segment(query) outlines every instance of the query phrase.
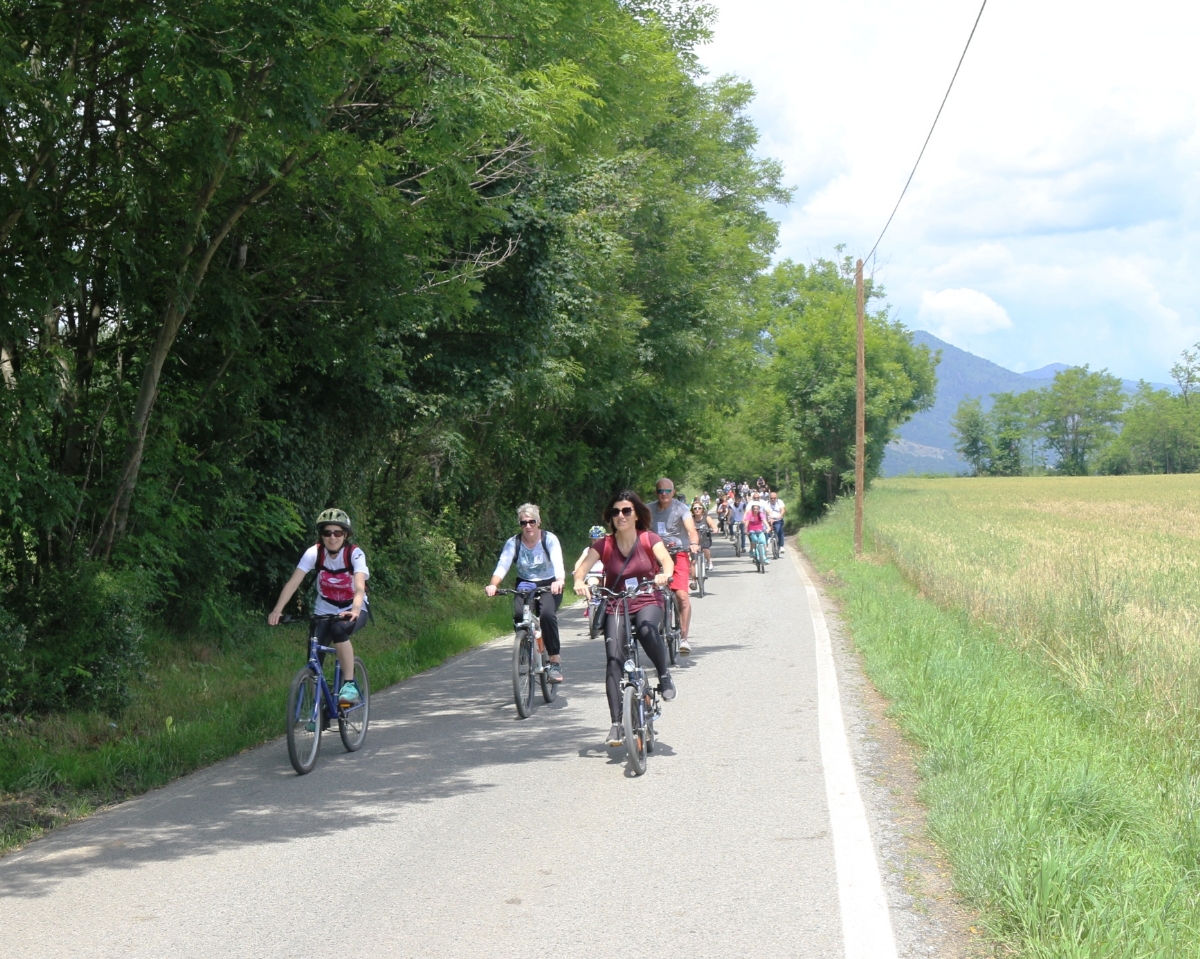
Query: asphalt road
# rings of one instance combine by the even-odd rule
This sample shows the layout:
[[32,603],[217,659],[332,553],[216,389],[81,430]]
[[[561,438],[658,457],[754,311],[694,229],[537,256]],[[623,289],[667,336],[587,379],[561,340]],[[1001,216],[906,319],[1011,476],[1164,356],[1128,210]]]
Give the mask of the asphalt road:
[[818,726],[814,632],[802,579],[787,554],[762,576],[720,541],[708,597],[694,600],[693,653],[675,671],[679,695],[659,720],[659,746],[642,778],[627,776],[623,752],[601,744],[610,723],[603,689],[603,645],[587,640],[579,610],[563,610],[565,683],[556,704],[538,702],[530,720],[518,720],[511,696],[511,639],[500,640],[375,696],[368,742],[358,754],[345,754],[336,735],[326,737],[316,771],[297,778],[280,739],[61,831],[0,862],[0,939],[8,955],[119,957],[262,957],[334,954],[370,957],[609,957],[642,950],[656,957],[843,956],[842,921]]

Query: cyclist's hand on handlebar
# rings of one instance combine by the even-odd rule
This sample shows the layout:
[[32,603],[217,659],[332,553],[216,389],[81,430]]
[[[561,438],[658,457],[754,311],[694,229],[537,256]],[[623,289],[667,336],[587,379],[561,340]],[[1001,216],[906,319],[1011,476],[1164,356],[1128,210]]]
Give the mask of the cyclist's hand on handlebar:
[[574,591],[577,595],[583,597],[586,602],[590,602],[591,596],[591,591],[589,586],[584,581],[575,581],[573,585]]
[[555,595],[560,595],[563,591],[564,585],[564,581],[554,581],[551,585],[551,593]]
[[268,614],[267,620],[269,625],[274,626],[278,625],[282,618],[282,614],[278,611],[273,611]]
[[485,588],[485,594],[490,597],[494,597],[497,591],[497,587],[492,584],[488,584]]
[[654,584],[659,587],[666,587],[670,581],[670,577],[665,573],[659,573],[654,578]]

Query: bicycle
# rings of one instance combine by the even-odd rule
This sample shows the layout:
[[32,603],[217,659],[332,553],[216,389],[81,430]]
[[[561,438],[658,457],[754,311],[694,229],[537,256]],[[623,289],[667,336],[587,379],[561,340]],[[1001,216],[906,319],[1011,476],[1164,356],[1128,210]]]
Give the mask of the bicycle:
[[765,573],[766,563],[766,546],[765,541],[755,541],[753,538],[755,534],[751,534],[751,554],[757,570],[760,573]]
[[[679,607],[679,601],[673,590],[669,589],[664,590],[667,601],[663,628],[663,632],[669,655],[669,663],[672,667],[678,663],[679,651],[682,638],[681,611]],[[681,548],[673,546],[667,546],[668,551],[673,560],[678,553],[687,551]]]
[[626,658],[623,667],[621,686],[621,715],[629,769],[636,776],[644,775],[648,755],[653,753],[656,743],[656,733],[654,722],[661,714],[660,687],[651,685],[641,664],[639,648],[634,636],[627,601],[635,595],[648,593],[658,588],[651,583],[642,583],[635,587],[617,593],[600,586],[594,590],[606,600],[616,600],[624,605],[619,617],[624,625]]
[[[587,615],[589,630],[589,637],[594,640],[602,633],[604,614],[603,609],[604,605],[592,592]],[[585,581],[590,588],[594,589],[600,582],[600,578],[596,576],[588,576]]]
[[537,599],[544,594],[550,592],[551,586],[542,586],[531,590],[497,589],[496,595],[521,595],[526,597],[521,621],[516,625],[513,648],[512,672],[514,699],[519,716],[524,719],[531,715],[533,707],[533,675],[539,676],[542,695],[545,703],[550,704],[557,698],[557,684],[550,682],[548,669],[549,661],[542,638],[540,624],[533,611]]
[[708,563],[702,549],[697,555],[695,559],[695,581],[698,594],[700,598],[704,598],[706,591],[706,582],[708,571]]
[[769,535],[770,537],[772,557],[773,560],[778,560],[780,556],[780,547],[778,535],[773,527]]
[[[330,717],[336,717],[342,742],[348,753],[360,749],[366,738],[369,720],[369,680],[365,666],[360,657],[354,656],[354,680],[361,698],[357,704],[343,707],[332,693],[324,673],[322,658],[327,653],[335,653],[334,688],[341,688],[341,665],[336,660],[336,648],[319,644],[317,625],[322,622],[340,619],[340,615],[313,615],[307,618],[310,624],[308,662],[294,676],[289,689],[286,717],[288,754],[293,767],[300,776],[314,769],[319,752],[322,732],[328,727]],[[284,616],[279,622],[290,623],[302,621],[300,617]]]
[[736,522],[732,524],[731,535],[733,542],[736,557],[740,558],[743,552],[742,535],[741,529],[742,523]]

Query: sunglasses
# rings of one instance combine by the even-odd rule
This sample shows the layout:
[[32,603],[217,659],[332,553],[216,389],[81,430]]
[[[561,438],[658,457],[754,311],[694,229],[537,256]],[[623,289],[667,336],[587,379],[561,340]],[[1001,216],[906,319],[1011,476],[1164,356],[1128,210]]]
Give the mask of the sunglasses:
[[320,535],[325,538],[341,538],[346,535],[345,531],[340,529],[325,529],[320,532]]
[[673,488],[657,488],[655,492],[659,495],[668,495],[674,492]]
[[634,508],[630,506],[624,507],[613,507],[610,511],[610,516],[615,517],[619,515],[624,516],[629,516],[633,514]]
[[538,520],[531,519],[526,520],[519,520],[519,525],[522,527],[533,526],[537,525]]

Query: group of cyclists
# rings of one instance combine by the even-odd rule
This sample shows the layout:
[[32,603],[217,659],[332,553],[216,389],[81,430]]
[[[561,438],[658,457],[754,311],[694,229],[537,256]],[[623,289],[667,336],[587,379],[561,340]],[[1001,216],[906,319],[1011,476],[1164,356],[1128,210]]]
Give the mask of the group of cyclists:
[[[606,656],[606,691],[612,723],[606,742],[612,747],[622,744],[620,688],[624,657],[622,615],[627,608],[636,640],[656,667],[662,700],[671,702],[677,694],[662,633],[668,589],[677,602],[681,635],[678,652],[689,655],[694,559],[701,553],[712,568],[712,534],[721,530],[762,543],[767,535],[776,535],[782,550],[784,505],[760,476],[753,492],[747,484],[721,483],[715,503],[706,491],[688,504],[676,496],[675,482],[665,476],[656,482],[653,502],[647,505],[634,490],[623,490],[611,498],[603,513],[603,524],[590,529],[590,543],[572,568],[574,591],[585,600],[585,610],[592,608],[592,591],[600,586],[611,593],[652,583],[657,589],[636,592],[624,605],[610,598],[603,601],[602,621]],[[336,692],[340,707],[353,706],[361,698],[354,682],[352,634],[364,626],[368,618],[367,581],[370,575],[363,549],[353,544],[353,527],[348,513],[335,508],[323,511],[316,519],[318,542],[304,551],[267,621],[277,626],[284,609],[309,571],[317,570],[315,615],[329,617],[317,624],[319,643],[333,647],[347,679]],[[516,567],[517,590],[513,598],[513,623],[521,622],[527,602],[533,601],[548,659],[548,680],[555,684],[563,682],[558,614],[567,577],[560,538],[543,528],[539,506],[527,502],[516,509],[519,531],[505,542],[485,593],[492,597],[511,568]]]

